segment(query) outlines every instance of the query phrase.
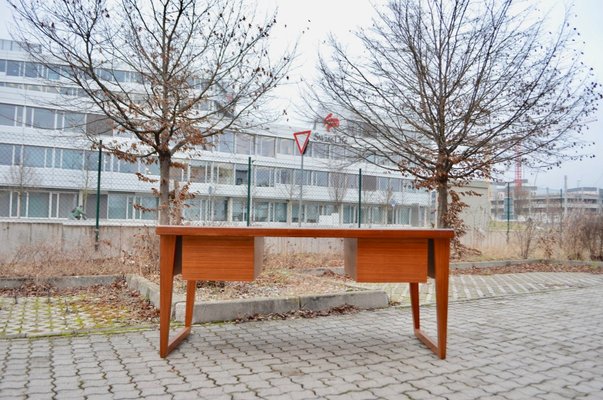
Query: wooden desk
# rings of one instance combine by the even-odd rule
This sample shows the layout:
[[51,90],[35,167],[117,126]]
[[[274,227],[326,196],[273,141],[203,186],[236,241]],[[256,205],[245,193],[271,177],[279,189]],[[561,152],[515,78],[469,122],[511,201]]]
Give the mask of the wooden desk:
[[[160,237],[160,355],[163,359],[188,336],[191,330],[196,284],[197,280],[236,281],[252,281],[261,272],[265,237],[344,238],[344,252],[345,272],[358,282],[408,282],[410,286],[411,305],[415,335],[441,359],[446,358],[446,344],[449,276],[449,257],[450,241],[454,231],[446,229],[352,229],[309,228],[222,227],[160,226],[155,230]],[[427,281],[428,276],[435,279],[437,317],[437,343],[429,338],[420,328],[418,283]],[[173,285],[173,276],[180,272],[187,285],[184,328],[170,341],[169,334]]]

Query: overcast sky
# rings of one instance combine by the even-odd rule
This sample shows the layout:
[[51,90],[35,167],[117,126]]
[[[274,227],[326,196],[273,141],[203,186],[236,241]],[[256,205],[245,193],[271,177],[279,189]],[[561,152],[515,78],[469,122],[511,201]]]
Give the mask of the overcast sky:
[[[299,40],[297,67],[291,75],[311,81],[314,75],[318,51],[327,51],[323,44],[330,32],[343,42],[357,26],[370,24],[373,13],[371,3],[382,4],[384,0],[306,0],[302,1],[284,0],[258,0],[259,10],[277,6],[279,10],[278,22],[281,26],[288,25],[283,29],[279,29],[273,37],[277,45],[283,47],[292,42],[297,33],[304,31]],[[523,177],[531,184],[554,189],[563,188],[565,175],[568,179],[568,187],[583,186],[594,186],[603,187],[603,106],[602,104],[587,133],[588,140],[596,143],[589,151],[598,157],[580,162],[568,162],[551,171],[529,171],[524,169]],[[573,9],[575,16],[574,24],[579,30],[586,44],[584,48],[584,62],[594,68],[598,81],[603,84],[603,43],[603,24],[601,20],[603,16],[603,0],[575,0]],[[7,24],[10,20],[10,10],[5,1],[0,0],[0,37],[9,38]],[[282,90],[283,102],[293,103],[300,94],[297,87],[291,85]],[[568,0],[541,0],[545,8],[556,7],[561,10]],[[296,118],[295,107],[290,104],[289,111],[294,122]],[[503,179],[513,179],[515,170],[511,170]],[[247,0],[253,4],[254,0]]]

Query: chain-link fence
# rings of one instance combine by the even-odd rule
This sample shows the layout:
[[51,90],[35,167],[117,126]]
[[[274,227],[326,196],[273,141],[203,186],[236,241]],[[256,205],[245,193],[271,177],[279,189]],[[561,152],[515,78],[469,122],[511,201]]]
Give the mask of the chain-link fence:
[[[302,172],[299,155],[245,157],[223,154],[219,146],[196,159],[178,160],[181,167],[172,168],[170,177],[171,197],[175,199],[171,219],[193,224],[256,225],[260,224],[365,226],[382,225],[424,226],[433,220],[433,200],[430,193],[415,189],[411,181],[370,166],[363,170],[329,159],[305,156],[305,166]],[[152,223],[158,219],[158,199],[154,193],[159,185],[159,169],[157,163],[148,160],[124,161],[114,155],[93,150],[22,144],[0,143],[0,218],[73,220],[96,219],[97,214],[101,221]]]

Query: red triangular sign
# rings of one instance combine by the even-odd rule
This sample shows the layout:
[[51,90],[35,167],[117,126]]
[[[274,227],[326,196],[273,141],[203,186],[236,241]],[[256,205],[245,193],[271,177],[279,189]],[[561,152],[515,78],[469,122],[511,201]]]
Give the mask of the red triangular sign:
[[297,132],[293,134],[299,151],[302,156],[305,152],[306,148],[308,144],[311,133],[311,130],[309,130],[305,131]]

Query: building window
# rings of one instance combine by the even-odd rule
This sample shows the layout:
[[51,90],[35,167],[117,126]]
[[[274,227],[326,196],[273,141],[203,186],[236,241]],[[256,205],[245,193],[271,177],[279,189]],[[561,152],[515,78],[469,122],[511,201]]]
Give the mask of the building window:
[[325,143],[322,143],[317,142],[313,143],[313,157],[318,158],[322,158],[324,159],[329,158],[329,145]]
[[83,165],[83,155],[82,151],[78,150],[68,149],[61,149],[61,161],[60,168],[67,169],[77,170],[81,170]]
[[274,216],[273,221],[276,222],[287,222],[287,203],[274,203]]
[[[121,160],[116,158],[114,161],[114,168],[116,172],[125,173],[134,173],[138,172],[138,168],[137,161],[131,162],[125,160]],[[178,168],[172,168],[171,171],[176,171],[180,172],[181,170]]]
[[219,136],[219,140],[218,151],[226,153],[233,153],[234,151],[234,136],[232,132],[225,132]]
[[275,138],[271,137],[262,136],[258,136],[256,140],[258,148],[257,154],[262,156],[269,157],[275,157]]
[[373,191],[377,190],[377,177],[375,176],[367,175],[363,175],[362,178],[362,190],[365,191]]
[[268,222],[269,220],[269,202],[255,202],[253,203],[254,211],[254,215],[253,213],[254,221],[257,222]]
[[377,180],[377,184],[378,190],[384,191],[388,191],[390,189],[389,184],[389,178],[383,177],[378,177]]
[[[304,177],[303,181],[303,185],[310,185],[311,183],[312,171],[304,170],[303,173],[303,177]],[[295,184],[300,186],[301,182],[301,171],[299,170],[295,170]]]
[[258,187],[270,187],[274,186],[274,168],[259,167],[255,169],[255,185]]
[[134,213],[134,218],[144,220],[156,220],[157,218],[158,198],[151,196],[134,196],[132,201]]
[[9,126],[14,126],[15,124],[15,110],[16,106],[15,105],[5,104],[0,104],[0,125]]
[[206,200],[200,199],[190,199],[186,200],[184,210],[184,216],[185,220],[192,221],[200,221],[204,219],[203,217],[205,214]]
[[254,137],[250,135],[244,134],[237,134],[236,139],[236,154],[250,155],[254,154]]
[[33,78],[37,78],[42,75],[38,73],[42,66],[35,63],[30,62],[26,62],[25,64],[24,75],[26,77]]
[[86,119],[86,134],[92,136],[102,135],[107,136],[113,136],[113,124],[111,120],[104,115],[94,114],[87,114]]
[[277,151],[279,154],[286,155],[294,155],[294,151],[295,147],[294,140],[290,139],[286,139],[280,138],[278,140],[278,146]]
[[235,185],[247,185],[248,183],[248,169],[247,165],[237,164],[235,168]]
[[233,164],[225,164],[215,163],[213,166],[213,181],[218,184],[222,184],[233,185]]
[[23,66],[23,62],[10,60],[7,60],[7,64],[6,71],[7,76],[21,76]]
[[108,219],[127,219],[129,213],[128,212],[128,208],[132,205],[127,203],[129,203],[130,196],[126,194],[110,194],[108,200]]
[[328,185],[329,179],[328,172],[322,171],[315,171],[315,185],[317,186],[326,187],[330,186]]
[[55,119],[56,113],[54,110],[50,110],[41,108],[27,108],[27,126],[33,126],[34,128],[45,129],[55,129]]
[[31,218],[49,218],[49,208],[50,202],[49,197],[50,197],[48,192],[28,192],[27,216]]
[[191,182],[203,183],[208,182],[208,169],[206,164],[201,164],[203,165],[191,165],[190,168],[190,178]]
[[8,144],[0,143],[0,165],[13,165],[13,150],[14,146],[10,144]]
[[97,171],[98,169],[99,155],[97,151],[84,151],[84,166],[87,171]]
[[227,215],[228,201],[223,198],[212,199],[214,200],[211,202],[212,208],[212,212],[211,221],[226,221]]
[[291,169],[277,169],[276,171],[276,175],[277,183],[287,185],[292,183],[293,179],[293,172],[295,172]]
[[232,219],[234,222],[247,221],[247,201],[244,199],[232,199]]
[[305,222],[312,223],[318,223],[319,215],[319,205],[310,203],[305,205]]
[[85,132],[86,122],[86,115],[82,113],[66,112],[64,115],[64,123],[63,128],[65,131],[81,133]]
[[35,167],[42,168],[46,166],[46,152],[47,148],[35,146],[24,146],[23,151],[23,165],[29,167]]
[[10,198],[11,192],[7,191],[0,191],[0,217],[9,217],[10,215]]

